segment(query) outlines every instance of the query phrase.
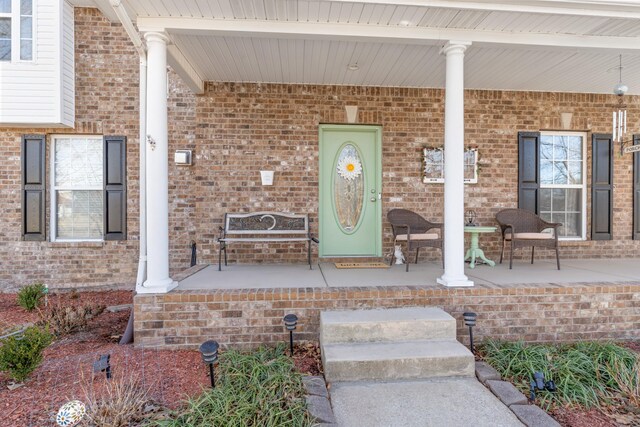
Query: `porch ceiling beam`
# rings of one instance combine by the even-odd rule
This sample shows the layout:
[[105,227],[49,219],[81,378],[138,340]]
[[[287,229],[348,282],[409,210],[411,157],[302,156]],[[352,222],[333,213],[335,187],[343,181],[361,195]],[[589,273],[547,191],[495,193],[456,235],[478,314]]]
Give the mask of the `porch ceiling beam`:
[[495,11],[508,12],[554,14],[580,16],[592,16],[614,18],[640,18],[640,6],[636,0],[603,1],[599,0],[567,0],[563,1],[549,0],[529,0],[516,2],[502,1],[497,2],[478,0],[474,1],[470,0],[446,1],[440,0],[330,0],[334,3],[349,3],[372,4],[399,6],[407,6],[473,10],[482,11]]
[[172,44],[167,46],[167,62],[172,68],[181,78],[191,91],[197,94],[201,94],[204,93],[204,79],[201,77],[202,73],[194,67],[176,45]]
[[463,40],[478,43],[524,46],[535,46],[596,49],[614,49],[618,52],[640,50],[640,37],[585,36],[495,32],[463,29],[441,29],[417,27],[401,27],[353,24],[267,21],[247,20],[225,20],[202,18],[164,18],[138,17],[137,24],[141,31],[156,31],[160,29],[176,34],[242,37],[296,38],[346,40],[386,43],[425,44],[437,45],[450,40]]

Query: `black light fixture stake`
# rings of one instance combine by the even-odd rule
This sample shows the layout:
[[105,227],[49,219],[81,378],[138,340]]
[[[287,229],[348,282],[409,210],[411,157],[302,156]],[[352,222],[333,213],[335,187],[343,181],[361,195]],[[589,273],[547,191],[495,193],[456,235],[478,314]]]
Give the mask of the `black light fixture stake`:
[[297,327],[298,317],[294,314],[286,314],[283,319],[286,327],[286,328],[289,332],[290,336],[290,352],[292,358],[293,356],[293,332],[296,328]]
[[540,391],[545,390],[553,393],[557,391],[556,386],[553,380],[549,380],[545,382],[544,374],[540,371],[534,372],[532,380],[530,382],[530,395],[529,400],[534,403],[536,396],[536,390]]
[[110,353],[105,355],[100,355],[98,360],[93,363],[93,373],[101,372],[105,372],[107,380],[112,378],[111,372],[110,359]]
[[477,316],[477,314],[473,312],[465,312],[463,313],[463,317],[465,324],[465,325],[469,327],[470,345],[470,349],[473,354],[475,354],[474,344],[473,339],[473,328],[476,324]]
[[211,387],[215,389],[214,364],[218,361],[218,353],[219,345],[217,341],[212,340],[208,340],[202,344],[199,349],[201,353],[204,362],[209,365],[211,383]]

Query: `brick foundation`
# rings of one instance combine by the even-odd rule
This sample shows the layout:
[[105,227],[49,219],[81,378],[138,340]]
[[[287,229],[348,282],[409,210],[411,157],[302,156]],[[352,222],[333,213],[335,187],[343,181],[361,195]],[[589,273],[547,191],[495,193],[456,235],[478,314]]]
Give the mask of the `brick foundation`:
[[458,320],[458,339],[467,341],[468,333],[461,320],[463,311],[476,311],[479,316],[478,325],[473,332],[479,341],[484,337],[535,342],[618,339],[637,339],[640,335],[640,284],[596,284],[573,284],[562,287],[555,285],[530,285],[505,288],[469,288],[447,289],[423,287],[306,288],[292,289],[250,289],[242,290],[176,291],[163,295],[138,295],[134,297],[136,345],[176,348],[195,348],[205,340],[214,339],[225,345],[245,348],[282,341],[286,338],[282,318],[286,313],[296,313],[299,318],[299,326],[295,336],[297,340],[318,340],[319,313],[324,310],[416,306],[435,306],[443,308]]

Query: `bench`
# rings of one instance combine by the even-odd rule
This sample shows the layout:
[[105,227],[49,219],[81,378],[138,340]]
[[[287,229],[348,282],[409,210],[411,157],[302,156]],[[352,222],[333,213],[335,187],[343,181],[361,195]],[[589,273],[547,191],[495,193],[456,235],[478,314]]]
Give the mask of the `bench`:
[[225,213],[224,226],[220,226],[219,249],[219,270],[221,272],[222,252],[224,252],[225,267],[227,264],[227,245],[234,242],[307,242],[308,261],[310,269],[312,269],[311,258],[311,242],[319,243],[318,239],[312,236],[309,230],[309,219],[307,214],[298,214],[275,212],[258,212],[254,213]]

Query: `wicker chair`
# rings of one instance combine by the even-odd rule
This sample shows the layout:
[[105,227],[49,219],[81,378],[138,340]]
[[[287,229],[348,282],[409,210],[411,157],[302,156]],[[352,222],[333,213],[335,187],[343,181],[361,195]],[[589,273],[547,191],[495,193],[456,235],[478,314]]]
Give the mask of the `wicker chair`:
[[[502,245],[500,259],[502,264],[505,242],[510,241],[510,263],[509,268],[512,269],[513,252],[514,248],[525,247],[532,246],[531,259],[532,265],[534,261],[534,251],[536,246],[541,247],[554,248],[556,253],[557,268],[560,270],[560,266],[558,248],[558,228],[563,224],[557,223],[550,223],[545,221],[530,211],[521,209],[507,209],[499,211],[496,215],[496,219],[501,229],[502,239]],[[542,232],[547,229],[553,229],[553,234],[546,232]]]
[[[391,224],[394,238],[394,245],[406,241],[407,251],[416,250],[415,264],[417,264],[419,252],[419,248],[426,247],[440,248],[441,252],[443,265],[444,268],[443,237],[443,224],[436,223],[432,223],[416,213],[405,209],[393,209],[388,212],[387,218]],[[427,232],[434,229],[440,230],[439,234],[434,232]],[[407,262],[405,271],[409,272],[409,263]],[[391,258],[390,265],[393,263],[393,255]]]

